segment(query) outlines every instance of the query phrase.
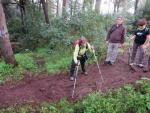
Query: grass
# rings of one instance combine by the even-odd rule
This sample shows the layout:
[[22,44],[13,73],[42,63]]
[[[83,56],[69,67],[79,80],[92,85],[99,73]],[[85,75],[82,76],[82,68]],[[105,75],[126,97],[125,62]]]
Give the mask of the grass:
[[24,54],[23,53],[21,54],[16,54],[15,57],[19,67],[20,67],[27,70],[34,70],[36,67],[35,63],[32,57],[32,53],[28,53]]
[[59,61],[54,61],[52,60],[46,63],[47,72],[50,73],[55,73],[61,71],[68,70],[69,65],[71,60],[70,57],[65,57],[63,58],[63,57],[58,60]]
[[[70,50],[68,49],[64,49],[66,50],[64,54],[64,51],[58,52],[57,51],[55,52],[50,51],[48,48],[40,48],[36,50],[38,51],[33,52],[29,51],[23,53],[15,54],[15,57],[18,64],[18,66],[14,68],[11,65],[7,64],[5,64],[2,60],[0,63],[0,83],[2,83],[6,81],[7,80],[15,79],[16,80],[20,80],[23,76],[21,75],[27,71],[33,72],[34,73],[38,73],[43,71],[43,70],[50,74],[53,74],[62,71],[67,71],[71,61],[70,53]],[[42,66],[38,67],[37,63],[36,63],[38,59],[43,60],[44,62],[44,64]]]
[[35,71],[36,69],[36,64],[34,62],[32,56],[31,58],[31,53],[23,53],[19,54],[16,54],[15,57],[18,64],[19,65],[13,68],[11,65],[7,64],[6,65],[3,61],[1,62],[0,63],[0,82],[2,83],[8,80],[8,81],[12,79],[19,80],[23,77],[22,74],[26,71]]
[[46,71],[50,74],[56,73],[61,71],[65,71],[68,70],[68,66],[70,65],[71,60],[70,53],[70,49],[66,48],[62,49],[66,51],[65,52],[63,51],[58,50],[54,52],[55,51],[51,51],[47,49],[40,49],[42,48],[38,49],[36,55],[37,53],[38,57],[42,57],[45,61],[45,63],[44,67]]

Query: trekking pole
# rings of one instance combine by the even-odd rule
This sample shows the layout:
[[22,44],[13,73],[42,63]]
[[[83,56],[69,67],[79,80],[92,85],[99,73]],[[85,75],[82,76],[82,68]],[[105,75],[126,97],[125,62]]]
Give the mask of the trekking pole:
[[74,98],[74,96],[76,85],[77,77],[78,73],[78,69],[79,65],[77,65],[76,68],[75,74],[75,78],[73,87],[72,94],[72,98]]
[[129,39],[129,43],[128,52],[128,66],[130,64],[131,56],[131,48],[130,50],[131,44],[131,39]]
[[103,76],[101,72],[97,58],[95,54],[95,52],[93,52],[95,60],[96,60],[97,65],[99,72],[99,73],[101,77],[102,82],[104,82]]

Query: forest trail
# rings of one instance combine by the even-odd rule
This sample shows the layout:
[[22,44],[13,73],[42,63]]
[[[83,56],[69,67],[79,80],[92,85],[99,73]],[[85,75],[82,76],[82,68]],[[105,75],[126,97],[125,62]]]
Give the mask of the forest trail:
[[[68,98],[66,99],[71,100],[71,96],[73,85],[73,81],[69,81],[69,77],[68,75],[63,73],[59,73],[58,75],[52,76],[44,75],[44,74],[39,77],[36,76],[32,78],[28,77],[30,75],[26,75],[27,77],[28,78],[22,80],[15,84],[5,84],[1,86],[0,87],[0,107],[11,106],[11,105],[22,104],[30,103],[37,104],[43,102],[50,102],[48,103],[56,102],[63,98]],[[144,73],[143,73],[142,69],[139,68],[137,72],[132,71],[129,67],[127,63],[128,57],[126,53],[122,55],[119,55],[115,64],[111,66],[104,66],[101,61],[100,63],[100,67],[104,79],[104,83],[101,82],[101,77],[98,71],[98,69],[96,63],[87,67],[88,76],[81,75],[80,72],[77,78],[77,81],[75,93],[75,98],[76,100],[81,99],[86,95],[90,93],[90,92],[101,91],[105,92],[109,89],[117,88],[122,86],[125,84],[133,84],[139,79],[142,77],[149,77],[150,79],[150,72]],[[146,56],[145,60],[149,59]]]

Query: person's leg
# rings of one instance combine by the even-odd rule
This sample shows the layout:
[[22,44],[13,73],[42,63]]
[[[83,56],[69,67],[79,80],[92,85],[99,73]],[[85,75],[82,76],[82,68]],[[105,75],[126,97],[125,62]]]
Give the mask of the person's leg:
[[147,72],[150,71],[150,57],[149,55],[147,66],[143,71],[143,72]]
[[107,62],[111,60],[112,51],[113,47],[112,48],[112,43],[110,43],[109,42],[107,51],[106,62]]
[[132,54],[131,58],[130,65],[133,65],[135,57],[137,52],[138,46],[138,44],[134,43],[133,46]]
[[139,46],[139,55],[138,66],[143,67],[143,63],[144,53],[144,48],[141,46]]
[[[88,56],[82,56],[80,60],[81,67],[83,74],[86,74],[87,76],[87,73],[85,69],[85,63],[87,59],[85,58]],[[85,53],[85,55],[86,55],[86,54]]]
[[111,63],[114,63],[116,60],[118,53],[118,51],[119,43],[115,43],[114,42],[112,51],[111,60],[110,58]]
[[72,60],[70,70],[70,80],[74,80],[74,74],[76,65],[74,61],[75,60]]

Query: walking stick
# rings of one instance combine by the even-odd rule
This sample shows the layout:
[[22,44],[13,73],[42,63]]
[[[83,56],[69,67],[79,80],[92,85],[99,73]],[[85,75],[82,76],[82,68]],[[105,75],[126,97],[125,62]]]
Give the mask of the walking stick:
[[130,49],[131,45],[131,39],[129,39],[129,43],[128,52],[128,64],[131,70],[133,70],[135,72],[138,70],[133,66],[135,65],[130,65],[131,59],[131,47]]
[[99,73],[101,77],[102,82],[104,82],[103,76],[101,72],[97,58],[95,54],[95,52],[93,52],[95,60],[96,60],[97,65],[99,72]]
[[75,78],[73,87],[72,94],[72,98],[74,98],[74,96],[76,85],[77,80],[78,70],[79,65],[77,65],[76,68],[75,74]]
[[130,50],[131,42],[129,38],[129,42],[128,53],[128,66],[130,64],[131,56],[131,48]]

